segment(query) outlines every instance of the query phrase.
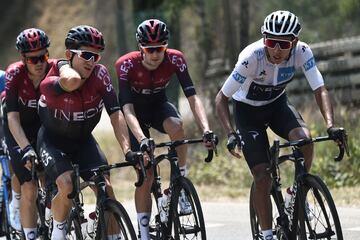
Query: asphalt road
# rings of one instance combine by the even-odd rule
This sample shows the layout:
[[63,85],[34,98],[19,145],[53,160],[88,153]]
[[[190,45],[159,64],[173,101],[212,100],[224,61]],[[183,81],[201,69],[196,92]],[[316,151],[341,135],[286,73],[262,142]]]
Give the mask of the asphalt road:
[[[244,240],[251,239],[251,233],[249,219],[248,207],[247,203],[227,202],[204,202],[202,204],[207,230],[207,240],[232,240],[239,239]],[[344,239],[349,240],[358,240],[360,233],[360,208],[338,208],[338,212],[340,217],[343,231]],[[133,202],[125,202],[124,205],[133,221],[135,229],[137,228],[136,223],[136,214]],[[85,210],[87,212],[94,210],[94,205],[86,205]],[[6,238],[0,238],[1,240]]]
[[[243,240],[252,239],[249,220],[248,205],[247,203],[227,202],[204,202],[202,204],[207,230],[207,240],[234,240],[239,239]],[[354,208],[338,208],[338,211],[343,231],[344,239],[349,240],[358,240],[360,233],[360,209]],[[133,202],[125,202],[124,205],[133,221],[135,229],[137,228],[136,215]]]

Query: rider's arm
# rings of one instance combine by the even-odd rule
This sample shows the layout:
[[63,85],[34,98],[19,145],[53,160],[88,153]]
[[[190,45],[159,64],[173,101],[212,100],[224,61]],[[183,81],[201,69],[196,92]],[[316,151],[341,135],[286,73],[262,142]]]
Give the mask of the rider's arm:
[[209,126],[204,107],[201,101],[198,97],[197,95],[193,95],[187,98],[189,103],[189,104],[194,116],[195,120],[200,128],[201,128],[203,132],[210,131]]
[[123,110],[126,121],[130,129],[137,140],[139,142],[146,137],[141,128],[138,120],[135,113],[134,107],[132,103],[128,103],[123,106]]
[[303,72],[310,86],[314,92],[315,97],[317,104],[319,107],[322,115],[326,123],[327,128],[332,127],[334,123],[333,110],[331,102],[329,96],[328,92],[324,84],[324,81],[322,76],[316,65],[314,56],[309,46],[305,43],[301,42],[298,47],[299,51],[299,62]]
[[220,90],[217,95],[215,100],[216,110],[218,116],[227,134],[227,135],[234,131],[230,119],[230,113],[228,104],[228,100],[229,98],[223,94],[222,90]]
[[8,112],[7,114],[9,129],[12,135],[17,143],[20,147],[22,149],[23,149],[30,144],[25,134],[20,122],[20,117],[19,112]]
[[84,79],[82,79],[80,75],[77,71],[72,68],[71,68],[69,64],[61,64],[63,65],[58,64],[59,70],[60,75],[59,73],[60,78],[59,80],[59,84],[62,89],[67,92],[71,92],[79,88],[83,83]]
[[122,149],[125,155],[129,150],[130,152],[130,146],[128,130],[124,116],[120,110],[115,112],[110,115],[111,124],[112,124],[115,136]]
[[334,123],[334,118],[333,109],[329,96],[327,89],[326,90],[325,86],[322,86],[320,87],[314,91],[314,93],[317,104],[326,123],[327,128],[333,127]]

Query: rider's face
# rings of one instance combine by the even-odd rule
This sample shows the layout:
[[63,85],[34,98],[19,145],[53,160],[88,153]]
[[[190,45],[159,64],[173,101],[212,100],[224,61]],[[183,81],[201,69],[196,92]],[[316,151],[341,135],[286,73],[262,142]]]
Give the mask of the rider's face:
[[91,74],[98,61],[100,60],[100,50],[97,49],[92,47],[87,46],[83,46],[78,49],[74,50],[68,49],[68,53],[67,55],[69,59],[73,56],[72,63],[72,67],[79,73],[81,77],[86,79],[86,78],[90,77]]
[[143,55],[143,61],[144,63],[148,68],[155,69],[161,64],[164,58],[166,49],[167,49],[167,44],[166,44],[152,43],[154,44],[149,44],[145,46],[139,46],[141,51]]
[[293,39],[292,37],[288,36],[264,36],[264,45],[266,49],[268,58],[269,61],[274,64],[279,64],[288,59],[291,49],[296,46],[297,39]]

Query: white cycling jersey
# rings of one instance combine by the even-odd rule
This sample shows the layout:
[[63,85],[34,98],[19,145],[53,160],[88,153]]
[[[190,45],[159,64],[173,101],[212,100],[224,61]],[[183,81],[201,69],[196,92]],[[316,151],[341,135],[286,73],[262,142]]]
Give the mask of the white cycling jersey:
[[267,60],[263,38],[246,47],[239,55],[238,60],[233,71],[225,82],[221,90],[225,96],[230,97],[236,100],[255,106],[260,106],[265,105],[274,101],[284,93],[286,85],[292,80],[296,69],[301,67],[312,90],[315,90],[324,85],[323,77],[316,66],[313,54],[309,46],[305,42],[298,41],[296,47],[292,49],[289,59],[280,64],[273,64]]

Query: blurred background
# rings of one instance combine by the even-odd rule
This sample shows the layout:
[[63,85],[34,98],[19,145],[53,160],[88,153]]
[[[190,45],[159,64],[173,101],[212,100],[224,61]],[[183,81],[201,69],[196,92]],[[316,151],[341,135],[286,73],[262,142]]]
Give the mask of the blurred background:
[[[101,62],[107,66],[112,76],[113,84],[117,86],[114,63],[122,55],[130,51],[137,50],[135,32],[137,25],[147,18],[157,18],[166,22],[171,33],[169,47],[178,49],[184,52],[192,78],[199,94],[205,103],[212,129],[220,136],[219,154],[210,165],[202,161],[206,153],[201,146],[189,149],[190,176],[204,193],[205,197],[214,198],[224,196],[237,198],[246,195],[251,179],[245,160],[236,160],[228,154],[225,147],[226,140],[214,110],[214,97],[236,62],[238,54],[246,45],[261,38],[260,28],[266,15],[273,11],[281,9],[291,11],[299,17],[303,28],[300,34],[300,40],[309,43],[313,50],[318,67],[323,74],[334,104],[337,125],[345,127],[349,134],[349,143],[352,156],[337,164],[331,159],[337,152],[336,146],[331,143],[319,144],[316,149],[313,172],[322,176],[339,196],[344,203],[353,204],[355,195],[358,200],[359,192],[355,186],[360,182],[360,141],[358,137],[360,126],[359,122],[360,50],[360,2],[356,0],[299,0],[295,1],[281,0],[168,0],[79,0],[75,1],[67,0],[58,1],[54,0],[14,0],[1,2],[0,13],[1,17],[0,30],[2,38],[0,44],[0,68],[4,69],[11,63],[20,59],[15,47],[16,36],[23,30],[30,27],[42,28],[51,39],[50,56],[54,58],[64,58],[64,39],[69,29],[76,25],[85,24],[95,26],[105,35],[106,47]],[[290,99],[299,110],[311,129],[313,136],[325,134],[326,129],[310,88],[300,72],[288,87]],[[198,131],[183,95],[175,78],[169,89],[169,97],[180,109],[185,121],[186,131],[189,137],[200,137],[202,133]],[[94,132],[111,162],[122,160],[123,156],[112,134],[105,124]],[[119,173],[120,179],[132,179],[133,173]],[[284,176],[284,181],[291,185],[291,171],[286,171],[289,176]],[[164,136],[154,134],[155,141],[167,140]],[[217,197],[212,190],[213,186],[221,186]]]

